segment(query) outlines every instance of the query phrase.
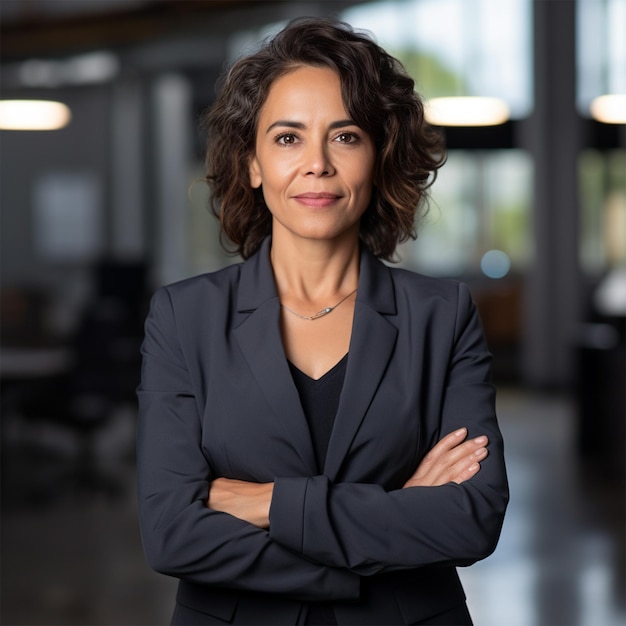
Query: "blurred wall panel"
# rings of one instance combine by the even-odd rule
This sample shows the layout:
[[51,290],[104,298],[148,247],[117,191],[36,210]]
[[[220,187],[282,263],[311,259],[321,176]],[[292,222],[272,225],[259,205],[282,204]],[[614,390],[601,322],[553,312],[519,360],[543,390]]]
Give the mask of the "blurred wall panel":
[[141,84],[137,81],[121,81],[113,87],[112,98],[111,137],[111,175],[112,179],[111,226],[111,252],[116,258],[131,259],[140,259],[145,255],[144,218],[144,164],[142,144],[145,120],[142,114],[143,102]]

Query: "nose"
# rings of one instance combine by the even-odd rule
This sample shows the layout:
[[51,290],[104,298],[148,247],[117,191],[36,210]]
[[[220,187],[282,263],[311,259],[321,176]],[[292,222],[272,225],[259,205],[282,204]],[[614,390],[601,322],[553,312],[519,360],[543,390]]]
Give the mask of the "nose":
[[302,174],[317,177],[322,176],[329,176],[333,175],[335,171],[329,154],[324,142],[310,142],[303,154],[304,158],[302,165]]

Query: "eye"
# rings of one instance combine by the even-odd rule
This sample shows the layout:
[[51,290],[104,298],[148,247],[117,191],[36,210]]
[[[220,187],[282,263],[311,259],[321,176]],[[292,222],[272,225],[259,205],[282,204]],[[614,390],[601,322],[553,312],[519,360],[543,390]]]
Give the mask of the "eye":
[[359,136],[352,132],[343,132],[336,136],[335,140],[340,143],[345,144],[353,144],[359,142]]
[[282,133],[275,138],[276,143],[283,145],[294,145],[298,140],[298,136],[293,133]]

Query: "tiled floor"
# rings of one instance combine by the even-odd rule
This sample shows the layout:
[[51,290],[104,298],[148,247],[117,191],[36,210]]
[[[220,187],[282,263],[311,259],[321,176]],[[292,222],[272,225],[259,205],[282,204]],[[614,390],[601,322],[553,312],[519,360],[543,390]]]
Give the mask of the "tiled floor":
[[[624,608],[624,494],[622,488],[597,479],[593,468],[582,468],[575,455],[573,406],[567,399],[506,390],[499,394],[500,419],[506,442],[512,498],[499,547],[491,558],[461,572],[476,626],[620,626],[626,624]],[[24,489],[53,480],[55,467],[49,458],[29,455],[26,466],[7,444],[3,460],[4,482],[2,520],[2,625],[155,625],[168,623],[176,582],[151,572],[143,562],[135,514],[132,463],[128,463],[128,446],[132,444],[132,416],[122,414],[101,443],[101,456],[111,460],[111,466],[124,486],[123,495],[116,497],[67,495],[38,507],[23,501]],[[59,450],[65,444],[60,440],[55,443]],[[30,436],[21,431],[21,442]]]

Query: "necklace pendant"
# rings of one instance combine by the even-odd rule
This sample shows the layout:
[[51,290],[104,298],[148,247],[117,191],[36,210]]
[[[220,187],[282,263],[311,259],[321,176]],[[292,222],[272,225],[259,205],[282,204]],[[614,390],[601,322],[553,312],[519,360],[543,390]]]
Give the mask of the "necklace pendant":
[[327,307],[319,311],[309,318],[310,319],[312,320],[320,318],[325,316],[332,312],[333,308],[331,307]]

